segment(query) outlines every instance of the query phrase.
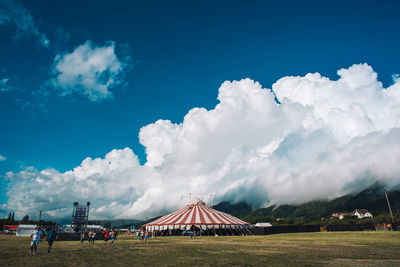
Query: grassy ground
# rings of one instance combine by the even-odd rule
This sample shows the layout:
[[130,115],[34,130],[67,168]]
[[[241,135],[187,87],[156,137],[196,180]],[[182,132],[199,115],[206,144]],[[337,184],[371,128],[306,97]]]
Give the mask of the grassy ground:
[[47,253],[47,241],[40,242],[37,255],[29,255],[29,238],[10,236],[0,236],[0,266],[119,266],[123,265],[138,266],[190,266],[194,265],[205,266],[302,266],[400,266],[400,232],[322,232],[320,233],[280,234],[264,236],[212,237],[197,237],[193,239],[186,237],[158,237],[145,244],[135,240],[131,237],[119,237],[114,246],[104,245],[104,241],[97,241],[95,245],[72,241],[54,242],[51,253]]

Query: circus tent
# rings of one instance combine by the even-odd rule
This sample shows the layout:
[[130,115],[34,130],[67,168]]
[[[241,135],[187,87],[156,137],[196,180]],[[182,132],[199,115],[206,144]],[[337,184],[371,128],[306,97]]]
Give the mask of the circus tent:
[[251,225],[229,214],[218,211],[207,206],[202,200],[196,198],[183,208],[173,213],[164,216],[154,221],[144,225],[147,231],[183,231],[191,229],[199,230],[205,232],[214,231],[233,233],[245,233]]

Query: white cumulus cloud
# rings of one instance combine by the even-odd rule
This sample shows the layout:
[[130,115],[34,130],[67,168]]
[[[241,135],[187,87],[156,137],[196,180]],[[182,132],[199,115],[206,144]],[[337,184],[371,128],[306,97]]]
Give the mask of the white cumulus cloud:
[[113,95],[110,89],[123,81],[123,73],[128,67],[129,63],[118,58],[115,52],[115,43],[111,42],[103,46],[95,46],[92,42],[88,41],[83,44],[75,48],[73,52],[55,56],[53,71],[55,77],[50,80],[50,84],[59,90],[62,95],[69,95],[74,93],[83,95],[91,101],[99,101],[103,99],[112,97]]
[[[299,203],[317,199],[330,199],[352,192],[360,191],[376,182],[380,182],[389,187],[396,186],[399,182],[400,164],[400,81],[396,80],[392,86],[384,89],[372,68],[365,63],[338,70],[339,80],[331,80],[317,73],[308,74],[303,77],[285,77],[279,80],[269,90],[250,79],[224,82],[219,89],[218,102],[214,109],[194,108],[188,112],[181,123],[174,124],[167,120],[161,120],[143,127],[139,133],[140,141],[146,148],[147,162],[142,166],[131,149],[113,150],[102,159],[87,158],[77,167],[70,171],[63,173],[50,169],[40,171],[32,167],[17,173],[7,173],[11,183],[7,207],[22,215],[44,209],[54,216],[69,216],[73,201],[91,201],[93,206],[92,216],[96,218],[118,218],[147,217],[159,215],[183,205],[180,197],[189,193],[193,195],[214,194],[214,203],[222,200],[247,201],[256,207],[272,205]],[[275,94],[280,103],[275,102]]]
[[0,156],[0,161],[5,161],[7,158],[1,155]]

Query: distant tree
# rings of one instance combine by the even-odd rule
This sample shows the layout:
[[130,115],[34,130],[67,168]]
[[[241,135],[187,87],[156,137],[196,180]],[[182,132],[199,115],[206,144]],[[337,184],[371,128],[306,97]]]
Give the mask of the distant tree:
[[12,213],[11,222],[12,222],[16,221],[14,220],[15,212]]
[[29,215],[25,215],[22,220],[22,222],[28,222],[29,220]]
[[9,221],[11,221],[11,213],[10,211],[7,219]]

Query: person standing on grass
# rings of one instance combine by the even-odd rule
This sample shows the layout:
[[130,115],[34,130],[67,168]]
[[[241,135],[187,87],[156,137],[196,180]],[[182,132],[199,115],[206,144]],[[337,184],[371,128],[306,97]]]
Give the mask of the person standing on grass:
[[88,234],[88,244],[90,244],[92,236],[92,234],[93,234],[91,230],[90,230]]
[[104,239],[105,243],[103,244],[107,244],[109,237],[109,232],[106,228],[103,233],[104,235]]
[[114,243],[114,239],[115,241],[116,234],[115,230],[112,230],[110,234],[111,236],[111,241],[110,245],[113,245]]
[[145,242],[146,244],[149,238],[149,233],[147,230],[145,233]]
[[31,243],[30,254],[36,255],[37,247],[40,241],[42,234],[43,234],[39,226],[37,226],[35,230],[31,233],[30,239]]
[[95,241],[96,232],[93,232],[92,235],[91,239],[92,243],[93,245]]
[[80,236],[81,244],[84,242],[85,237],[85,233],[86,232],[82,231]]
[[145,233],[143,229],[140,231],[140,240],[141,242],[145,239],[144,238]]
[[52,245],[57,236],[57,231],[56,233],[55,227],[52,227],[48,232],[46,238],[46,239],[48,242],[48,253],[50,252]]

